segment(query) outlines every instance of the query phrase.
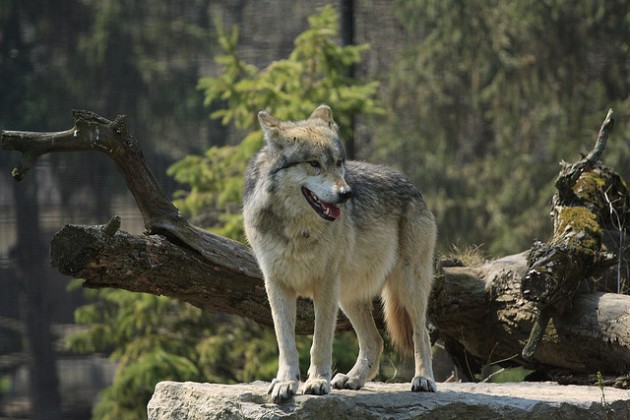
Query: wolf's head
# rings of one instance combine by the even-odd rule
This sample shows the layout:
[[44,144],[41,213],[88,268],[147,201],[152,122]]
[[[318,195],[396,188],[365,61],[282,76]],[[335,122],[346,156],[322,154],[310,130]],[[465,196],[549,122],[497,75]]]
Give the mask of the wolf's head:
[[337,219],[341,214],[340,205],[352,197],[352,191],[345,179],[345,153],[338,136],[338,127],[333,118],[331,109],[325,105],[320,105],[306,120],[294,122],[280,120],[263,111],[257,115],[263,130],[268,152],[273,163],[269,173],[282,179],[285,187],[290,190],[299,187],[304,198],[316,213],[324,219],[330,221]]

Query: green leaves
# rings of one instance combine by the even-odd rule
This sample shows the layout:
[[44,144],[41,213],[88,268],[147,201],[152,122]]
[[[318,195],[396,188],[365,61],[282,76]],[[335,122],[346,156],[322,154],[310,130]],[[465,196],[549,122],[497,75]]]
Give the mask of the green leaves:
[[175,163],[168,169],[167,173],[175,178],[179,183],[189,185],[189,191],[177,191],[174,203],[181,211],[196,218],[196,224],[211,227],[215,233],[241,241],[245,241],[242,223],[241,208],[243,184],[243,176],[248,161],[262,145],[262,132],[255,131],[246,136],[239,146],[212,147],[202,156],[190,155]]
[[[425,186],[430,207],[436,211],[443,250],[459,240],[466,244],[484,243],[493,257],[518,252],[529,247],[534,238],[544,238],[551,233],[550,219],[545,215],[560,160],[571,160],[590,146],[607,108],[627,109],[630,102],[627,72],[622,65],[630,49],[629,14],[624,1],[574,3],[564,0],[545,2],[530,0],[505,1],[495,0],[406,0],[397,2],[397,14],[409,40],[384,83],[386,93],[383,100],[395,116],[375,134],[377,158],[397,163],[420,187]],[[623,169],[629,153],[628,133],[620,130],[608,148],[606,163]]]
[[163,380],[182,381],[198,381],[202,380],[197,366],[187,358],[166,352],[158,348],[143,353],[135,362],[118,368],[113,386],[105,390],[101,395],[101,399],[94,409],[94,417],[105,420],[126,419],[146,419],[146,404],[138,404],[143,401],[148,402],[153,392],[156,383]]
[[376,82],[363,84],[348,76],[350,67],[361,61],[361,52],[367,50],[367,45],[338,47],[335,39],[339,32],[337,12],[330,5],[323,8],[320,14],[309,18],[309,28],[295,39],[295,48],[287,59],[274,61],[267,68],[259,69],[244,62],[237,54],[238,28],[234,27],[229,35],[220,28],[219,43],[224,52],[215,60],[224,67],[220,76],[201,78],[198,86],[204,93],[206,106],[219,102],[225,106],[211,114],[211,118],[218,119],[225,125],[233,123],[239,130],[257,130],[256,112],[268,108],[278,118],[296,120],[305,118],[313,109],[322,103],[329,103],[341,120],[342,134],[350,135],[349,116],[360,113],[367,114],[381,112],[373,99],[379,86]]
[[211,148],[202,156],[188,156],[171,166],[167,173],[189,188],[176,194],[175,204],[198,223],[211,228],[216,233],[239,240],[244,240],[240,211],[243,183],[242,179],[248,161],[262,145],[262,136],[256,117],[258,111],[268,109],[277,117],[286,120],[298,120],[306,118],[319,104],[326,103],[332,106],[343,137],[352,136],[351,118],[357,114],[376,114],[382,112],[374,99],[379,86],[377,82],[363,83],[349,76],[351,66],[359,62],[367,46],[340,46],[335,42],[339,31],[337,14],[333,6],[325,6],[320,13],[309,18],[309,28],[296,38],[294,49],[288,58],[271,62],[264,70],[246,63],[237,54],[238,29],[235,25],[228,35],[219,24],[219,44],[224,51],[215,60],[224,67],[221,75],[201,78],[197,87],[204,92],[206,106],[221,104],[220,109],[213,111],[210,117],[221,121],[222,125],[233,125],[237,130],[247,133],[240,144]]

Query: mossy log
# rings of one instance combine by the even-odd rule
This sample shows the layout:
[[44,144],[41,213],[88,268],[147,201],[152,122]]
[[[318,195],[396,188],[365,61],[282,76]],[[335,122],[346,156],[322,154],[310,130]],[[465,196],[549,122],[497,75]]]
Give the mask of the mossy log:
[[[593,291],[594,277],[602,278],[614,270],[609,267],[620,260],[617,251],[624,244],[610,240],[610,231],[624,233],[629,199],[625,181],[599,162],[612,122],[610,113],[603,125],[593,153],[573,165],[564,165],[556,185],[558,189],[553,206],[554,236],[547,244],[537,243],[529,251],[471,267],[444,265],[437,270],[430,315],[448,349],[461,365],[474,372],[483,364],[519,365],[548,372],[563,370],[572,372],[622,374],[630,368],[630,296]],[[66,226],[55,235],[51,248],[51,261],[62,273],[83,278],[85,287],[113,287],[174,297],[207,310],[228,312],[250,318],[266,326],[272,325],[261,274],[253,255],[245,246],[194,227],[183,218],[162,191],[145,163],[138,143],[128,132],[124,116],[111,121],[90,112],[74,111],[74,128],[58,133],[1,132],[0,151],[16,150],[22,152],[22,162],[14,171],[15,180],[21,179],[40,155],[52,152],[77,151],[100,151],[111,157],[116,163],[143,214],[147,236],[134,236],[119,231],[116,219],[102,227]],[[313,312],[308,301],[300,301],[296,332],[312,332]],[[528,341],[531,351],[523,357],[521,351]],[[349,324],[341,320],[338,328],[347,329]],[[586,293],[581,288],[585,283],[591,287]]]
[[[529,268],[521,283],[521,292],[526,299],[536,303],[539,311],[527,343],[522,352],[524,358],[531,359],[551,317],[560,315],[571,309],[575,294],[581,282],[598,275],[614,262],[615,258],[602,247],[603,233],[607,228],[614,225],[610,219],[611,214],[628,211],[629,194],[624,181],[610,169],[602,165],[600,160],[610,133],[614,126],[614,120],[610,109],[603,123],[593,150],[584,158],[573,164],[562,163],[562,169],[555,183],[556,189],[552,202],[552,214],[554,230],[552,238],[548,243],[535,242],[528,255]],[[625,230],[625,226],[617,226],[620,230]]]
[[469,377],[479,372],[484,365],[494,364],[507,367],[520,366],[546,373],[551,377],[566,372],[586,374],[600,372],[614,376],[627,374],[630,368],[630,296],[621,294],[597,292],[577,293],[572,301],[572,309],[553,317],[544,330],[536,351],[531,358],[524,358],[521,352],[539,315],[539,308],[535,303],[524,298],[521,292],[521,280],[530,268],[527,252],[503,258],[472,267],[443,267],[438,274],[431,304],[431,317],[439,327],[439,335],[461,371]]

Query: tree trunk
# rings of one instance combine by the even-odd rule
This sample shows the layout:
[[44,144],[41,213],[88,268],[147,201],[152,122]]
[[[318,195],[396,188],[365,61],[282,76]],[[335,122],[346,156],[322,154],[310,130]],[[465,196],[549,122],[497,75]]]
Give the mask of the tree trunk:
[[36,185],[33,181],[14,189],[16,203],[18,210],[16,215],[17,227],[17,244],[11,253],[16,263],[17,276],[20,281],[20,310],[25,329],[24,345],[26,353],[30,387],[30,395],[31,415],[34,420],[45,419],[49,420],[62,419],[61,405],[56,368],[56,360],[50,332],[50,306],[47,297],[47,276],[45,264],[46,250],[39,225]]
[[[343,46],[355,45],[355,5],[354,0],[345,0],[341,2],[340,11],[341,41]],[[355,140],[356,122],[354,116],[351,116],[350,122],[350,126],[352,134],[345,139],[344,144],[347,160],[355,160]],[[347,77],[351,78],[355,78],[355,66],[352,65],[348,68]]]
[[[628,212],[630,197],[622,179],[599,162],[614,120],[609,112],[592,153],[572,165],[565,164],[556,183],[558,191],[554,199],[554,236],[547,244],[536,243],[530,251],[470,267],[442,264],[438,271],[431,303],[430,316],[451,353],[472,372],[484,364],[519,365],[551,373],[561,370],[585,373],[626,374],[630,365],[630,298],[624,295],[581,291],[580,284],[607,275],[619,257],[608,253],[606,249],[622,249],[622,244],[606,245],[606,231],[613,229],[625,234],[625,226],[619,223]],[[51,263],[63,273],[84,279],[86,287],[114,287],[175,297],[206,310],[221,311],[250,318],[266,326],[272,325],[261,273],[249,249],[231,240],[208,233],[189,224],[165,196],[144,162],[139,146],[126,130],[126,118],[120,117],[112,122],[89,112],[74,111],[75,127],[65,132],[43,133],[2,132],[0,149],[22,151],[22,164],[13,171],[16,179],[22,178],[39,155],[55,151],[97,150],[108,154],[116,163],[143,214],[147,231],[152,235],[140,237],[118,232],[119,221],[114,218],[108,225],[100,227],[66,226],[53,237]],[[313,313],[311,305],[302,299],[298,312],[297,333],[312,332]],[[349,328],[347,321],[341,320],[338,328]]]

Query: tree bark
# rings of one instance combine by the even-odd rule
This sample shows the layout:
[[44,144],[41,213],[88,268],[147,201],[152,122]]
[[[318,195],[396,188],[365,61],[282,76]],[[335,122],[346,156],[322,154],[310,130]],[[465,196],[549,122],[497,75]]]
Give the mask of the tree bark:
[[615,375],[627,374],[630,364],[630,296],[620,294],[596,292],[578,293],[573,301],[572,310],[554,317],[544,331],[544,335],[533,357],[529,359],[523,358],[521,352],[529,337],[530,332],[539,312],[535,303],[524,298],[521,292],[521,280],[530,268],[529,251],[472,267],[444,267],[437,279],[431,303],[431,313],[439,327],[440,336],[451,354],[457,354],[459,350],[451,348],[450,343],[460,344],[467,354],[460,360],[459,367],[465,372],[479,370],[474,368],[488,364],[519,365],[527,368],[552,373],[566,371],[584,373],[600,372]]
[[[124,232],[111,231],[107,232],[109,224],[104,226],[86,226],[66,225],[54,235],[51,244],[51,264],[65,275],[84,279],[84,286],[92,288],[110,287],[177,298],[206,311],[217,311],[249,318],[266,327],[274,327],[266,295],[262,274],[249,275],[245,272],[231,269],[231,264],[216,264],[205,259],[182,244],[175,244],[162,235],[135,236]],[[299,334],[312,334],[314,313],[311,303],[304,298],[298,301],[298,316],[295,330]],[[254,255],[248,252],[240,254],[239,259],[251,259],[251,264],[255,263]],[[344,320],[339,327],[346,330],[350,325]]]
[[[579,286],[591,277],[603,277],[620,257],[609,254],[603,245],[606,230],[614,228],[625,233],[625,225],[613,224],[612,214],[626,216],[630,199],[622,179],[599,163],[613,120],[609,112],[593,152],[576,164],[565,165],[556,183],[559,191],[554,198],[555,231],[552,240],[545,244],[536,243],[529,251],[471,267],[439,267],[431,303],[430,316],[450,352],[473,371],[484,364],[518,365],[549,372],[560,370],[589,373],[625,374],[630,366],[630,298],[624,295],[596,292],[581,293]],[[113,287],[175,297],[206,310],[221,311],[250,318],[266,326],[272,325],[262,277],[253,255],[248,248],[231,240],[208,233],[189,224],[165,196],[144,162],[139,146],[126,130],[126,119],[122,116],[111,122],[90,112],[74,111],[75,126],[68,131],[56,133],[2,132],[0,149],[22,151],[22,164],[13,172],[16,179],[22,178],[39,155],[55,151],[97,150],[108,154],[116,163],[143,214],[148,236],[134,236],[117,231],[116,218],[104,227],[66,226],[54,236],[51,249],[51,263],[65,274],[85,279],[85,287]],[[311,305],[302,299],[298,310],[297,333],[312,332],[313,313]],[[342,319],[338,328],[349,329],[349,324]]]

